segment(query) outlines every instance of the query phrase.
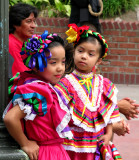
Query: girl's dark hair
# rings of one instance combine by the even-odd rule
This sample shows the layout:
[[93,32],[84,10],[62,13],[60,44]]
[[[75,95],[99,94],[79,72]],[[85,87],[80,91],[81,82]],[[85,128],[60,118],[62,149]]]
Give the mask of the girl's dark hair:
[[57,46],[61,46],[59,45],[63,46],[64,49],[64,41],[60,36],[56,35],[53,34],[52,37],[54,38],[49,37],[49,36],[48,34],[47,39],[52,41],[49,45],[48,43],[48,47],[49,49]]
[[22,3],[19,3],[15,4],[16,5],[10,7],[9,14],[9,33],[14,33],[15,30],[14,25],[16,26],[20,26],[22,21],[23,20],[29,17],[31,13],[33,13],[35,18],[37,18],[38,14],[37,8],[28,4]]
[[74,52],[74,48],[73,44],[69,43],[66,43],[65,46],[66,57],[65,70],[65,74],[67,74],[71,73],[74,69],[75,68],[73,56]]
[[80,39],[77,44],[75,44],[74,48],[75,48],[79,45],[84,42],[90,42],[94,44],[98,43],[97,42],[97,40],[100,46],[99,52],[100,56],[101,59],[104,55],[105,53],[105,48],[101,41],[92,35],[90,34],[88,34],[88,37],[84,38],[80,38]]

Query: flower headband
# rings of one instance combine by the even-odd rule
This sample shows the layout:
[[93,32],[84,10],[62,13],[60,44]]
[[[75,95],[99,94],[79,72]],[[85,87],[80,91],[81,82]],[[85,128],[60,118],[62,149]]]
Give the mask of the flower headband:
[[68,37],[67,39],[69,43],[72,43],[73,41],[74,45],[78,43],[81,37],[82,38],[87,38],[89,35],[90,34],[98,40],[102,45],[104,49],[103,54],[103,58],[102,56],[103,60],[107,55],[108,51],[108,46],[107,42],[101,34],[92,30],[89,29],[89,26],[84,25],[84,26],[79,27],[75,24],[70,24],[68,25],[69,29],[69,30],[66,31],[66,33]]
[[[47,67],[47,59],[51,58],[52,55],[49,49],[48,48],[48,44],[49,44],[53,41],[49,40],[49,38],[51,39],[54,37],[52,36],[57,36],[57,34],[49,34],[48,36],[48,31],[43,31],[45,32],[41,35],[36,35],[36,34],[31,37],[33,38],[30,38],[26,41],[24,42],[20,53],[24,63],[28,68],[32,69],[36,67],[36,68],[42,72],[45,70],[43,69]],[[46,52],[49,52],[50,54],[47,58],[45,51]],[[38,64],[38,69],[37,67]]]

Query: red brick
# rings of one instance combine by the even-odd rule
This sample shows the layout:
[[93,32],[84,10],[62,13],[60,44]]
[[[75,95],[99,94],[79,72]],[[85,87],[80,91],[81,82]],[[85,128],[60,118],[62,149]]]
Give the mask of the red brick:
[[130,43],[120,43],[119,46],[119,48],[135,48],[135,44],[130,44],[132,43],[128,44]]
[[125,56],[127,55],[122,56],[121,54],[120,59],[121,60],[132,61],[136,61],[136,57],[134,56],[127,56],[129,55]]
[[51,18],[47,18],[47,22],[49,26],[54,26],[54,24]]
[[57,18],[52,18],[52,19],[54,26],[58,26],[56,27],[60,26]]
[[111,52],[109,53],[114,54],[120,55],[124,55],[128,52],[124,49],[111,49]]
[[139,37],[135,38],[137,37],[131,38],[133,37],[129,38],[129,40],[130,42],[139,43]]
[[126,62],[120,61],[111,61],[111,66],[126,66]]
[[134,69],[130,68],[126,68],[128,67],[124,68],[119,68],[119,72],[126,73],[134,73]]
[[103,29],[107,29],[107,25],[105,21],[101,22],[101,24],[103,28]]
[[130,21],[129,23],[128,21],[125,25],[127,29],[127,30],[131,30],[132,29]]
[[101,65],[106,65],[104,66],[109,65],[110,65],[110,62],[108,61],[102,61]]
[[[46,29],[46,27],[37,27],[36,30],[37,33],[38,31],[41,35]],[[51,32],[51,28],[49,28],[47,27],[48,32]]]
[[139,75],[136,75],[136,84],[139,84]]
[[132,73],[130,83],[133,84],[135,84],[135,74],[133,75]]
[[128,42],[128,38],[126,37],[112,37],[112,41],[117,42]]
[[119,83],[124,84],[122,83],[126,83],[125,82],[124,74],[120,74],[119,77]]
[[41,18],[42,24],[43,26],[47,26],[48,25],[47,20],[46,18]]
[[115,29],[119,29],[120,27],[119,28],[119,24],[116,20],[113,24],[114,24]]
[[65,24],[67,27],[68,29],[69,19],[65,19]]
[[36,19],[36,23],[39,27],[41,24],[41,19],[39,18]]
[[128,50],[128,55],[139,55],[139,50]]
[[129,36],[133,37],[137,36],[137,33],[133,31],[122,31],[121,34],[121,36],[128,36],[131,37]]
[[115,73],[114,74],[114,83],[119,83],[119,74]]
[[117,72],[117,68],[115,67],[102,67],[102,71],[107,72]]
[[128,66],[131,67],[139,67],[139,62],[128,62]]
[[139,73],[139,69],[138,68],[134,70],[136,71],[134,72]]
[[58,33],[65,33],[67,29],[65,28],[53,28],[53,32]]
[[109,78],[109,74],[108,76],[109,73],[103,73],[103,75],[105,78]]
[[106,34],[104,38],[108,41],[106,42],[111,42],[112,40],[111,36],[106,36]]
[[130,75],[129,74],[125,74],[125,82],[126,84],[130,84]]
[[119,24],[121,29],[123,29],[121,30],[125,29],[125,24],[122,20]]
[[104,30],[104,35],[115,35],[116,36],[120,35],[120,32],[115,30],[112,31],[108,30]]
[[111,60],[118,60],[119,58],[119,56],[117,55],[108,55],[106,58],[106,59]]
[[110,43],[112,42],[108,43],[108,46],[111,48],[118,48],[118,43]]
[[113,29],[114,27],[113,28],[113,23],[114,22],[110,21],[106,24],[108,25],[108,29]]
[[113,74],[114,73],[109,73],[109,78],[113,83],[113,78],[114,80],[113,76],[114,77]]
[[137,30],[137,23],[135,22],[133,22],[132,25],[133,30]]
[[61,27],[65,26],[65,23],[64,18],[59,18],[59,22],[60,26],[63,26]]

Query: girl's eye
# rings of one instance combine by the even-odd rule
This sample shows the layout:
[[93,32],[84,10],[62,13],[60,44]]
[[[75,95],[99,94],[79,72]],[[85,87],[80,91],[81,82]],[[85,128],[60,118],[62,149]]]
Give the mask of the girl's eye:
[[56,62],[54,61],[52,62],[49,63],[51,64],[56,64]]
[[91,56],[93,56],[93,54],[91,53],[88,54]]
[[61,64],[65,64],[65,60],[61,62],[63,63]]
[[94,54],[93,53],[89,53],[89,56],[94,56]]
[[78,50],[79,53],[83,52],[81,51],[83,50]]

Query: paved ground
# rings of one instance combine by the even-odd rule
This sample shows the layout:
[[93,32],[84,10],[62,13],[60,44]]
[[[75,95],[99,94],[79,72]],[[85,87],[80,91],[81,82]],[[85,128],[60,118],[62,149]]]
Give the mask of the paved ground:
[[[124,160],[139,160],[139,118],[137,119],[136,119],[128,121],[128,122],[130,125],[130,130],[131,128],[130,134],[123,137],[124,136],[119,136],[115,135],[113,141],[120,153],[123,159]],[[116,85],[119,91],[118,98],[119,99],[121,99],[125,97],[128,97],[136,100],[137,103],[139,103],[139,85],[123,85],[119,84],[121,85]]]

